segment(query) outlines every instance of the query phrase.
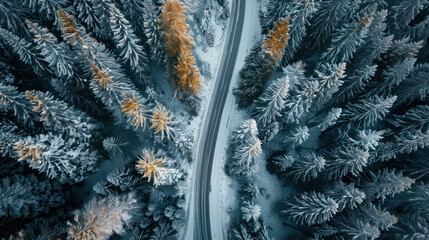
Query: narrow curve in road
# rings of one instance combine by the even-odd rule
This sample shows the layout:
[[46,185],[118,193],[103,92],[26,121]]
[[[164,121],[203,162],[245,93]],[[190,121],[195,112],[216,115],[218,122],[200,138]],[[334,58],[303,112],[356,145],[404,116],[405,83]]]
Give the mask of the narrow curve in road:
[[232,9],[230,19],[230,25],[227,37],[227,43],[224,48],[222,56],[221,65],[218,71],[217,77],[212,95],[209,104],[208,110],[202,131],[198,153],[196,167],[196,175],[194,180],[194,196],[195,204],[194,219],[195,223],[194,240],[212,240],[210,220],[209,195],[211,188],[211,175],[214,158],[214,154],[220,125],[221,117],[225,104],[228,91],[231,81],[241,38],[244,20],[245,6],[246,0],[237,0],[232,2]]

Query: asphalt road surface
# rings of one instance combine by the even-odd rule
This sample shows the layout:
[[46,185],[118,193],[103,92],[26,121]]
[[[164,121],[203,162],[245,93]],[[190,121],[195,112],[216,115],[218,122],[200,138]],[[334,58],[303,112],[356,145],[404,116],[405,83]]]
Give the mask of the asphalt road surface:
[[217,138],[222,114],[233,73],[238,51],[241,38],[244,20],[245,6],[245,0],[233,0],[229,26],[227,36],[227,43],[223,51],[222,58],[218,72],[214,88],[209,104],[208,110],[203,128],[199,146],[196,167],[196,175],[194,180],[195,214],[195,223],[194,240],[208,240],[212,239],[210,222],[209,199],[209,194],[211,190],[211,176],[215,147]]

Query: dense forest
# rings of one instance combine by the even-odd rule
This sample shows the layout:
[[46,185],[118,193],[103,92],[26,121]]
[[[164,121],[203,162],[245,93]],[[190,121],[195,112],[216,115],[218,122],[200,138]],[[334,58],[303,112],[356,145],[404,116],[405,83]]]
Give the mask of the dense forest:
[[262,208],[256,197],[261,192],[258,188],[258,168],[265,168],[293,190],[293,194],[282,202],[275,211],[282,212],[284,231],[297,231],[301,239],[429,239],[429,233],[429,153],[427,147],[429,143],[429,2],[425,0],[316,0],[294,1],[268,0],[266,6],[260,12],[261,37],[247,56],[239,75],[238,84],[234,91],[238,107],[247,113],[248,118],[230,134],[226,172],[238,182],[239,216],[233,218],[229,232],[230,239],[271,239],[261,216]]
[[[199,114],[203,81],[197,60],[192,50],[196,43],[193,36],[209,32],[212,8],[223,9],[213,19],[224,22],[229,14],[229,1],[201,1],[197,4],[184,3],[177,0],[27,0],[23,1],[1,0],[0,5],[0,217],[0,239],[175,239],[185,224],[187,164],[192,163],[194,139],[183,131],[185,123],[178,120],[177,114],[191,117]],[[213,46],[213,32],[198,41],[202,46]],[[172,97],[182,105],[176,112],[170,109]],[[98,169],[102,164],[113,169]]]

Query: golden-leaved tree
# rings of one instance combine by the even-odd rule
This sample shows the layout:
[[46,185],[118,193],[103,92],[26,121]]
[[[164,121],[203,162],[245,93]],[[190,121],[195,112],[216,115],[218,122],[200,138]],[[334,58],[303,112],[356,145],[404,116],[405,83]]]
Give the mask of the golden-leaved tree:
[[201,91],[201,77],[198,69],[195,64],[196,62],[195,58],[192,54],[192,48],[195,44],[193,38],[190,36],[188,30],[191,28],[186,23],[186,17],[184,13],[187,8],[180,2],[176,0],[164,0],[164,3],[160,20],[160,28],[163,32],[162,38],[166,39],[165,48],[169,54],[169,62],[172,68],[173,77],[177,88],[184,92],[191,92],[195,95]]
[[289,23],[290,15],[286,18],[282,18],[278,20],[278,21],[274,23],[274,29],[269,31],[269,33],[263,45],[263,52],[264,56],[272,61],[274,65],[277,65],[282,58],[285,53],[284,51],[288,41],[290,29],[289,28]]

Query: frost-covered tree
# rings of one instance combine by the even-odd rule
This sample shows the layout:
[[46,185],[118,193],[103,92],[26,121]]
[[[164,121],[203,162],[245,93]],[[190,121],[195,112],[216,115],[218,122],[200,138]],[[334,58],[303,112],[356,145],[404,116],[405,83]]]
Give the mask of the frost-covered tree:
[[344,146],[335,147],[326,151],[324,155],[326,160],[326,164],[324,172],[329,180],[333,178],[337,179],[342,177],[350,173],[355,176],[362,171],[367,164],[369,156],[369,152],[358,147],[343,145]]
[[311,192],[306,192],[297,196],[296,196],[286,204],[287,206],[286,210],[281,211],[286,213],[292,220],[298,224],[303,224],[310,225],[319,224],[327,221],[331,219],[333,215],[337,213],[339,207],[337,202],[333,199],[321,193]]
[[326,164],[326,160],[323,157],[319,156],[315,153],[305,153],[299,155],[292,165],[288,173],[289,175],[293,176],[295,182],[303,181],[305,182],[316,178],[318,175],[324,168]]
[[338,124],[344,124],[347,128],[354,127],[360,128],[361,127],[367,127],[372,126],[378,121],[382,119],[389,113],[390,109],[393,105],[397,98],[396,96],[385,98],[376,95],[363,99],[358,100],[356,103],[350,103],[346,105],[338,122]]
[[400,135],[395,135],[394,138],[395,138],[393,150],[398,153],[410,153],[418,150],[419,149],[429,146],[429,130],[421,131],[423,130],[413,130],[409,131],[405,131]]
[[150,236],[150,240],[172,240],[176,239],[176,231],[172,228],[170,224],[163,222],[161,222],[153,231],[153,233],[151,237]]
[[[148,40],[147,41],[150,47],[151,54],[151,58],[159,63],[164,62],[165,56],[165,52],[163,46],[164,45],[163,40],[161,37],[161,32],[159,29],[159,20],[161,12],[161,8],[155,4],[152,0],[144,0],[142,10],[143,11],[144,33]],[[138,1],[130,0],[126,2],[135,2],[136,5]],[[130,11],[136,8],[134,7],[130,7]]]
[[144,130],[145,130],[146,126],[147,119],[151,117],[152,110],[150,105],[146,99],[139,96],[135,97],[127,96],[122,102],[121,108],[123,109],[122,112],[123,112],[128,116],[128,120],[129,124],[137,129],[140,128]]
[[409,101],[422,100],[426,99],[429,95],[429,81],[422,81],[422,79],[429,79],[429,63],[425,63],[423,64],[419,64],[414,67],[413,71],[410,72],[408,76],[399,86],[400,87],[395,88],[395,93],[398,97],[398,103],[402,104],[403,103],[408,103]]
[[150,151],[150,153],[148,149],[143,149],[142,154],[138,159],[138,161],[136,165],[136,169],[142,174],[144,178],[147,178],[149,183],[153,179],[154,186],[158,186],[164,184],[167,178],[168,178],[169,170],[166,165],[166,160],[162,157],[161,157],[154,153],[154,150]]
[[371,65],[374,60],[381,60],[381,55],[387,52],[390,48],[392,44],[393,35],[386,35],[386,31],[387,25],[385,21],[388,14],[387,10],[376,11],[372,24],[369,27],[367,36],[363,45],[359,49],[354,56],[352,61],[351,68],[356,69],[362,69]]
[[232,146],[236,146],[242,143],[243,143],[249,139],[253,138],[257,138],[258,134],[258,128],[255,120],[254,119],[250,119],[245,121],[238,126],[236,130],[233,131],[229,140]]
[[357,185],[366,195],[371,200],[375,199],[379,199],[383,201],[389,196],[393,196],[397,193],[399,193],[409,188],[415,181],[415,180],[405,176],[400,172],[395,170],[391,170],[384,168],[376,173],[369,171],[367,175],[363,178],[359,178],[359,181]]
[[300,1],[290,2],[288,8],[288,15],[290,15],[290,21],[292,24],[290,28],[289,36],[290,36],[289,42],[285,49],[284,64],[285,66],[287,62],[292,59],[295,54],[300,46],[303,39],[307,33],[306,28],[309,24],[309,20],[317,11],[318,7],[318,3],[313,0],[308,0],[306,1]]
[[338,204],[338,211],[341,211],[347,208],[348,209],[356,209],[364,200],[366,196],[364,192],[362,192],[357,188],[356,188],[354,183],[347,184],[347,185],[342,182],[343,181],[339,181],[334,184],[334,185],[329,187],[326,192],[326,195],[330,197],[335,200]]
[[284,50],[287,44],[289,33],[289,17],[277,19],[274,27],[264,39],[263,43],[258,42],[251,50],[248,56],[246,56],[244,67],[240,70],[238,87],[234,90],[234,94],[236,97],[239,108],[244,108],[250,106],[262,93],[266,83],[272,75],[274,68],[278,65],[284,54]]
[[340,63],[338,64],[322,64],[316,72],[318,83],[318,93],[314,102],[314,104],[318,110],[327,102],[332,98],[332,95],[338,91],[340,86],[344,83],[342,79],[346,77],[345,73],[346,65],[345,63]]
[[48,213],[50,209],[61,206],[65,201],[62,195],[60,185],[57,183],[39,179],[34,175],[30,174],[25,176],[21,175],[16,175],[2,178],[0,182],[0,217],[14,218],[28,218],[37,216],[44,213]]
[[41,54],[31,43],[24,39],[22,39],[14,34],[0,27],[0,38],[5,42],[12,48],[13,52],[19,56],[20,60],[27,64],[31,65],[31,66],[36,74],[42,77],[50,75],[50,71],[47,65],[49,65],[43,60],[43,56]]
[[234,239],[241,240],[253,240],[253,238],[248,232],[245,226],[244,225],[240,225],[237,229],[233,229],[232,234],[234,238]]
[[29,165],[30,167],[46,174],[50,179],[56,179],[62,183],[74,183],[82,181],[85,177],[96,170],[96,166],[100,158],[98,152],[90,147],[89,143],[80,141],[78,139],[71,137],[65,139],[65,136],[50,134],[41,134],[34,137],[29,137],[26,139],[22,139],[17,142],[14,147],[18,160],[21,161],[25,160]]
[[380,141],[383,137],[384,131],[366,130],[361,130],[357,132],[356,137],[353,138],[351,137],[348,138],[354,145],[363,149],[367,151],[372,150],[376,150],[377,146],[378,146]]
[[285,100],[288,94],[289,88],[289,80],[287,75],[286,77],[280,78],[273,82],[255,102],[254,105],[254,109],[252,113],[253,118],[257,121],[257,123],[264,127],[273,122],[279,117],[281,117],[281,112],[285,106]]
[[333,125],[334,125],[341,115],[342,111],[342,109],[340,108],[333,108],[331,109],[330,109],[326,116],[324,118],[317,126],[319,128],[323,131],[327,129],[329,127]]
[[102,19],[98,18],[94,10],[93,3],[91,0],[77,0],[73,2],[73,4],[78,13],[78,17],[82,22],[86,24],[88,28],[94,32],[96,36],[106,40],[108,33],[108,31],[107,33],[104,27],[105,27],[102,23]]
[[356,51],[358,47],[362,45],[364,39],[368,32],[368,28],[371,24],[377,7],[376,3],[362,9],[362,10],[354,16],[352,16],[352,21],[345,23],[342,27],[337,29],[333,34],[331,43],[329,48],[322,54],[322,58],[324,61],[333,63],[346,62],[350,60]]
[[305,65],[301,62],[296,63],[288,66],[284,69],[285,75],[289,77],[291,85],[289,92],[289,95],[286,99],[285,108],[282,114],[284,122],[289,123],[297,123],[304,115],[308,113],[316,97],[319,90],[319,81],[309,79],[304,76],[304,69]]
[[136,75],[137,79],[142,79],[148,70],[147,63],[147,58],[145,54],[144,50],[140,43],[140,41],[135,34],[133,29],[129,22],[120,11],[118,8],[114,7],[113,13],[110,17],[110,22],[113,34],[113,40],[115,41],[116,47],[119,53],[119,60],[126,62],[130,67]]
[[298,127],[292,130],[285,138],[285,142],[288,143],[292,143],[292,145],[293,147],[298,146],[304,143],[309,137],[310,136],[309,129],[307,126],[301,127],[302,126],[298,126]]
[[133,221],[134,216],[140,212],[139,205],[134,194],[131,193],[126,195],[110,196],[100,199],[93,198],[82,209],[75,211],[75,216],[73,221],[69,222],[68,237],[75,240],[86,239],[90,239],[105,240],[115,233],[117,234],[121,234],[125,233],[125,227]]
[[285,171],[291,167],[292,167],[295,161],[295,159],[294,155],[290,154],[285,154],[278,156],[273,159],[274,164],[276,164],[279,168],[280,166],[280,170],[284,172]]
[[255,223],[258,220],[261,214],[261,208],[260,206],[256,204],[252,204],[251,202],[245,201],[242,204],[241,208],[242,218],[247,222],[251,221],[252,219]]
[[319,3],[318,11],[315,13],[310,22],[311,23],[309,29],[308,33],[311,38],[315,42],[310,43],[316,47],[317,47],[326,42],[333,32],[338,29],[343,20],[348,13],[353,13],[353,11],[357,1],[343,0],[326,0]]
[[151,125],[150,129],[154,129],[154,133],[156,134],[161,133],[161,140],[163,140],[165,135],[166,136],[168,140],[173,139],[177,131],[176,132],[175,126],[177,123],[177,121],[172,119],[174,119],[174,115],[171,114],[165,107],[160,105],[161,104],[157,104],[155,108],[153,109],[152,118],[150,119]]

